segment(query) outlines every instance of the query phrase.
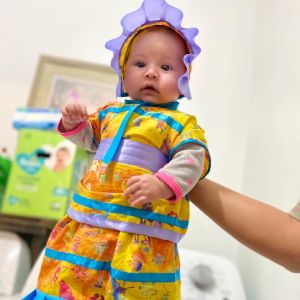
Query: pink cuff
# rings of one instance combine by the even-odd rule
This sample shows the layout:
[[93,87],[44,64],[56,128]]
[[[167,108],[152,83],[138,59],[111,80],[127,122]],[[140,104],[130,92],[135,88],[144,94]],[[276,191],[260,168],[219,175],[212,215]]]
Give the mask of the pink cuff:
[[171,176],[161,172],[158,172],[154,174],[154,175],[166,184],[173,192],[175,196],[175,198],[167,199],[172,202],[176,202],[182,198],[184,196],[180,187],[176,182]]
[[56,131],[61,135],[65,137],[68,137],[78,133],[85,127],[87,122],[86,120],[77,125],[74,129],[71,130],[66,132],[64,131],[62,131],[63,126],[62,125],[62,120],[61,118],[57,126]]

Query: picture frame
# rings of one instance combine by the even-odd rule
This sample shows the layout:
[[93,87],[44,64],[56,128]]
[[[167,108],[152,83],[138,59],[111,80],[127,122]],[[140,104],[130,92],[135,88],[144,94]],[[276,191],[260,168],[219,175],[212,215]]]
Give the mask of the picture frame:
[[86,104],[88,112],[92,113],[99,107],[108,101],[116,99],[115,91],[118,78],[112,69],[108,66],[52,56],[46,55],[41,55],[38,64],[33,83],[28,100],[28,107],[49,107],[60,108],[68,102],[75,101],[80,101]]

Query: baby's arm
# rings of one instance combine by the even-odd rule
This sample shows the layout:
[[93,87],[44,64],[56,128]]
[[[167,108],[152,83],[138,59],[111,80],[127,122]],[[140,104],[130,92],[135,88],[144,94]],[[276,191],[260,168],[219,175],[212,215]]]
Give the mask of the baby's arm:
[[124,195],[129,197],[128,200],[132,206],[139,206],[148,202],[151,202],[161,198],[168,199],[174,201],[178,200],[188,193],[200,179],[203,167],[204,155],[204,150],[200,145],[194,144],[186,144],[179,149],[174,155],[171,161],[156,173],[152,175],[148,174],[131,177],[127,183],[127,188]]
[[70,103],[63,107],[61,111],[62,115],[62,124],[63,128],[66,132],[71,131],[76,128],[79,124],[88,119],[88,115],[87,110],[84,104],[82,103],[77,102],[73,103]]
[[61,120],[58,125],[57,130],[59,134],[71,141],[78,146],[82,148],[92,152],[96,152],[97,146],[94,142],[94,129],[89,119],[93,120],[93,116],[89,116],[86,108],[84,104],[76,102],[77,103],[70,103],[61,109],[62,116]]
[[177,150],[168,164],[158,171],[155,175],[157,177],[172,189],[174,196],[170,201],[175,201],[180,199],[187,195],[200,179],[202,175],[204,167],[205,154],[206,150],[200,145],[195,143],[187,143],[181,147]]
[[140,206],[147,203],[152,202],[156,200],[161,198],[168,199],[174,195],[171,189],[162,181],[154,175],[148,174],[142,174],[144,175],[132,176],[127,182],[127,188],[124,194],[128,199],[129,203],[133,206]]

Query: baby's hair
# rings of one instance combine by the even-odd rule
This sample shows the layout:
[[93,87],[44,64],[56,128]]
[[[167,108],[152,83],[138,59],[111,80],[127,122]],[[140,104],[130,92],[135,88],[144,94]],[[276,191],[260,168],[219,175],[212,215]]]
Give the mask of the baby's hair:
[[137,36],[144,32],[159,31],[165,31],[171,34],[171,35],[179,37],[181,41],[184,46],[185,50],[185,54],[190,53],[190,50],[187,43],[183,37],[182,38],[182,34],[172,28],[167,26],[161,25],[160,26],[159,24],[154,26],[142,29],[141,31],[137,33],[133,40],[135,40]]

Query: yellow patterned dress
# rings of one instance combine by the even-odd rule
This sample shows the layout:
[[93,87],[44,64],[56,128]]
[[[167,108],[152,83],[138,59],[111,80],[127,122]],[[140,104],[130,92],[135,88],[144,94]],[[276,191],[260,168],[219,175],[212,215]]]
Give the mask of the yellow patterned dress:
[[[39,277],[37,289],[23,299],[110,300],[108,299],[180,299],[180,267],[177,249],[177,243],[187,230],[189,218],[189,200],[184,197],[178,201],[170,201],[161,199],[140,208],[131,207],[123,194],[127,179],[132,176],[146,173],[153,174],[165,165],[182,145],[189,143],[200,144],[206,151],[202,178],[208,173],[210,162],[203,131],[197,124],[193,116],[181,113],[177,109],[177,102],[169,103],[163,106],[156,106],[138,101],[129,100],[124,103],[118,102],[111,102],[89,117],[89,121],[80,125],[74,130],[63,135],[84,147],[97,152],[89,170],[80,182],[66,215],[53,229],[46,246],[45,255]],[[87,122],[92,129],[93,137],[88,137],[86,130]],[[107,154],[113,151],[115,145],[114,156],[107,159]],[[116,141],[118,134],[122,138]]]

